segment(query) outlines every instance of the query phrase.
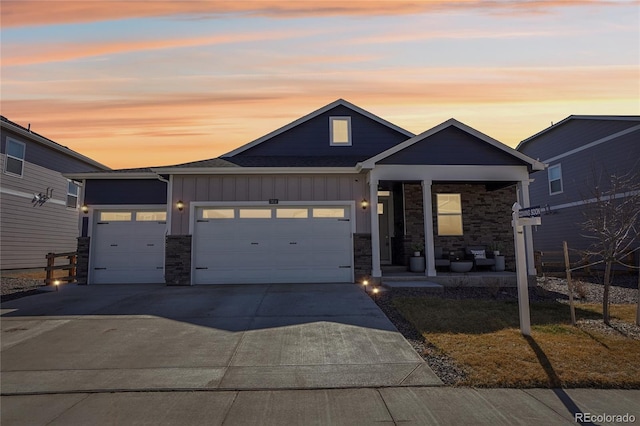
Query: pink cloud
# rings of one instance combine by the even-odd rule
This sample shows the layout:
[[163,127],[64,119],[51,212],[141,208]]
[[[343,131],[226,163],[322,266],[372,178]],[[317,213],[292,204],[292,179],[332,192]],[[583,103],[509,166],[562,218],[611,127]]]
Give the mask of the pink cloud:
[[626,2],[600,0],[498,0],[488,1],[474,0],[364,1],[345,2],[340,0],[304,1],[249,0],[216,2],[201,1],[97,1],[23,0],[19,1],[5,0],[2,4],[2,25],[6,27],[104,21],[109,20],[166,16],[181,16],[193,18],[209,18],[227,14],[240,13],[281,18],[312,16],[381,16],[414,14],[434,11],[471,9],[486,12],[493,12],[509,14],[532,13],[543,13],[553,8],[566,7],[630,4]]

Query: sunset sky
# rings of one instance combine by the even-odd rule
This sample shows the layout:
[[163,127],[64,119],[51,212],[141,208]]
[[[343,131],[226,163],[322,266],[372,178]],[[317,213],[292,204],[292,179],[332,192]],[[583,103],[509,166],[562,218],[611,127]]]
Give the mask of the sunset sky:
[[113,168],[166,165],[215,157],[253,140],[341,97],[416,134],[453,117],[511,146],[571,114],[640,115],[640,2],[635,0],[576,0],[284,1],[1,1],[1,113],[7,118],[94,159]]

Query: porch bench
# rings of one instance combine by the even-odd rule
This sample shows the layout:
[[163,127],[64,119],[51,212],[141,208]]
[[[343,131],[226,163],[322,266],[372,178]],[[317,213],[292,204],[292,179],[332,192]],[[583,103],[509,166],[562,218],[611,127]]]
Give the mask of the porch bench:
[[495,258],[493,258],[493,253],[488,251],[486,246],[467,246],[465,249],[465,258],[474,262],[474,270],[476,270],[480,267],[485,268],[483,267],[491,268],[495,266],[496,264]]

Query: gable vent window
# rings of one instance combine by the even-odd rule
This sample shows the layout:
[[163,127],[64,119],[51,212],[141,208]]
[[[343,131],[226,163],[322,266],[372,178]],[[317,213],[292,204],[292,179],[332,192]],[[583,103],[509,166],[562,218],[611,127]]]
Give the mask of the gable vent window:
[[548,171],[549,189],[550,195],[558,194],[563,192],[562,173],[560,164],[548,167]]
[[7,138],[6,145],[6,158],[4,170],[6,174],[22,177],[23,173],[25,154],[25,145],[24,143]]
[[330,117],[329,123],[330,125],[330,146],[351,146],[352,142],[351,133],[351,117],[347,116],[342,117]]
[[70,208],[77,208],[78,204],[78,200],[79,186],[74,182],[70,180],[68,182],[67,201],[66,205]]

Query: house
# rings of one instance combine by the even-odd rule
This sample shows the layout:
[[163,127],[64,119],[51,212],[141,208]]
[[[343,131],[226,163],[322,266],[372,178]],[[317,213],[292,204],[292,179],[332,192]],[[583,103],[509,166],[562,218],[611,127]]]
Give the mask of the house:
[[76,173],[109,169],[97,162],[15,123],[2,116],[0,122],[0,167],[2,171],[0,182],[0,239],[0,269],[36,268],[46,265],[45,255],[49,252],[72,252],[76,250],[78,228],[80,187],[79,183],[63,176],[65,172]]
[[579,250],[587,249],[591,243],[584,235],[580,225],[584,220],[585,203],[593,197],[592,188],[596,185],[606,185],[610,175],[621,175],[640,170],[640,116],[592,116],[572,115],[523,141],[518,145],[517,150],[548,165],[547,170],[534,172],[531,176],[533,181],[530,185],[530,198],[532,205],[540,205],[543,212],[542,225],[533,231],[534,249],[540,251],[561,251],[563,241],[567,241],[569,248]]
[[453,119],[447,121],[417,136],[359,107],[340,99],[256,140],[216,158],[173,166],[66,175],[83,182],[84,200],[88,213],[81,218],[81,235],[78,246],[81,279],[93,283],[145,282],[175,285],[278,282],[352,282],[368,277],[379,281],[384,264],[406,265],[415,243],[425,246],[427,276],[436,276],[434,248],[461,249],[469,245],[504,242],[507,267],[514,268],[513,231],[511,225],[511,206],[518,200],[527,207],[529,174],[545,165]]

